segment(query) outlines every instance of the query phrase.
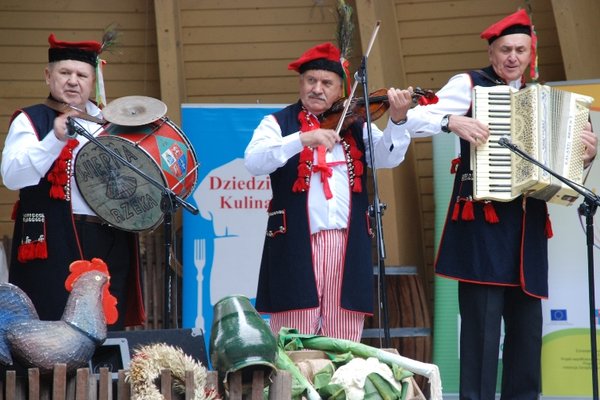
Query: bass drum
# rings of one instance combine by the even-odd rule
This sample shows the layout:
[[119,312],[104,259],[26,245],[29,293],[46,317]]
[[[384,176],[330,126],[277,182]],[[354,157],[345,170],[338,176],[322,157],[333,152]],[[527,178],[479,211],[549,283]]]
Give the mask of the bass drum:
[[132,164],[135,168],[151,178],[153,183],[108,152],[101,146],[91,141],[85,144],[80,150],[75,160],[75,180],[84,199],[102,220],[111,225],[126,231],[139,232],[155,229],[164,219],[164,211],[161,202],[166,188],[170,189],[174,194],[184,199],[190,195],[196,184],[198,163],[194,149],[182,131],[167,118],[164,117],[149,124],[141,126],[126,126],[109,123],[96,138],[98,142]]

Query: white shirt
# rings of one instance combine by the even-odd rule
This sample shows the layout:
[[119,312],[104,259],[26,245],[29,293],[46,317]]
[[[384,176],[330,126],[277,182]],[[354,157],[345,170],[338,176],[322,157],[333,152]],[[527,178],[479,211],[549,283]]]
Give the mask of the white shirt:
[[[327,201],[322,185],[320,173],[316,172],[311,173],[310,186],[308,193],[309,219],[311,233],[332,229],[342,229],[347,227],[349,218],[350,191],[347,165],[345,161],[345,154],[342,145],[338,143],[325,155],[328,163],[341,161],[336,165],[332,166],[332,175],[329,179],[329,183],[333,197]],[[296,132],[283,137],[280,126],[272,115],[264,116],[259,126],[255,130],[252,138],[245,151],[245,165],[249,172],[255,175],[266,175],[285,165],[289,160],[303,149],[300,139],[300,132]],[[410,142],[410,135],[403,125],[396,125],[388,121],[388,125],[383,132],[372,123],[372,129],[375,164],[377,168],[392,168],[398,165],[403,161]],[[364,123],[363,137],[366,147],[366,161],[370,164],[367,127]],[[314,155],[314,163],[318,162],[316,149]]]
[[[464,73],[453,76],[436,94],[439,100],[437,103],[424,106],[418,106],[408,111],[407,116],[406,128],[412,135],[412,137],[425,137],[434,135],[441,132],[441,121],[443,117],[448,114],[453,115],[465,115],[471,107],[472,97],[472,82],[470,77],[467,73]],[[508,83],[511,87],[519,89],[521,86],[521,79]]]
[[[4,184],[8,189],[17,190],[30,186],[37,185],[46,174],[60,154],[66,143],[56,138],[53,129],[40,141],[35,133],[34,128],[26,114],[20,113],[11,123],[2,154],[1,164],[0,168]],[[73,213],[95,215],[94,211],[89,207],[83,198],[76,184],[74,177],[71,177],[71,198]],[[76,118],[76,123],[95,136],[102,131],[100,124]],[[85,111],[90,115],[101,118],[101,110],[88,100]],[[77,135],[79,144],[74,150],[73,161],[77,153],[88,140],[83,135]]]

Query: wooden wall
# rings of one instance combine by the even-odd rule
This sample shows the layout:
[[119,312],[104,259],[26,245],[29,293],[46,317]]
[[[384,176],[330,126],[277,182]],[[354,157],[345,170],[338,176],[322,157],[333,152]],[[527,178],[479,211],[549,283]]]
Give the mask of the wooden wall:
[[[186,95],[186,101],[192,103],[212,102],[217,103],[288,103],[296,101],[298,96],[297,73],[287,70],[287,65],[310,47],[318,43],[330,41],[335,43],[336,13],[333,0],[312,1],[296,0],[210,1],[180,0],[181,35]],[[355,69],[357,64],[356,58],[351,60]],[[356,48],[355,55],[360,56],[360,48]]]
[[596,0],[552,0],[552,6],[556,22],[559,40],[563,57],[567,80],[576,80],[597,79],[600,75],[600,30],[595,28],[600,18],[600,3]]

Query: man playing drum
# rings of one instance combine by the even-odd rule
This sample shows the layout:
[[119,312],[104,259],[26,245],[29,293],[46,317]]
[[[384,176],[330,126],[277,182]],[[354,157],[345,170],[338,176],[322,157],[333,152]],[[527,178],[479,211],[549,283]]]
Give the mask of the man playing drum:
[[[49,62],[45,70],[45,79],[51,93],[46,102],[17,110],[13,115],[2,155],[1,171],[4,184],[11,190],[19,190],[19,198],[12,213],[15,224],[9,274],[9,281],[24,290],[31,299],[41,320],[60,320],[68,295],[64,285],[72,261],[100,257],[108,265],[111,276],[110,292],[118,299],[119,320],[110,329],[121,329],[127,325],[139,325],[144,319],[144,314],[139,276],[139,262],[136,235],[105,224],[84,201],[73,177],[73,163],[78,151],[88,140],[82,136],[70,137],[67,125],[70,116],[76,124],[95,135],[101,132],[101,109],[89,99],[95,84],[102,43],[91,41],[71,43],[57,40],[52,33],[49,38]],[[55,111],[57,104],[64,106],[65,112]]]

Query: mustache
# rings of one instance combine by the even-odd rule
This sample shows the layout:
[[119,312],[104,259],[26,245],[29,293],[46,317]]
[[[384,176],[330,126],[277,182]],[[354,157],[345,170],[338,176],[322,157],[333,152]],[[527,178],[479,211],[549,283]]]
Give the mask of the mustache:
[[324,96],[313,94],[309,94],[309,98],[311,99],[315,99],[323,101],[326,101],[326,98]]

